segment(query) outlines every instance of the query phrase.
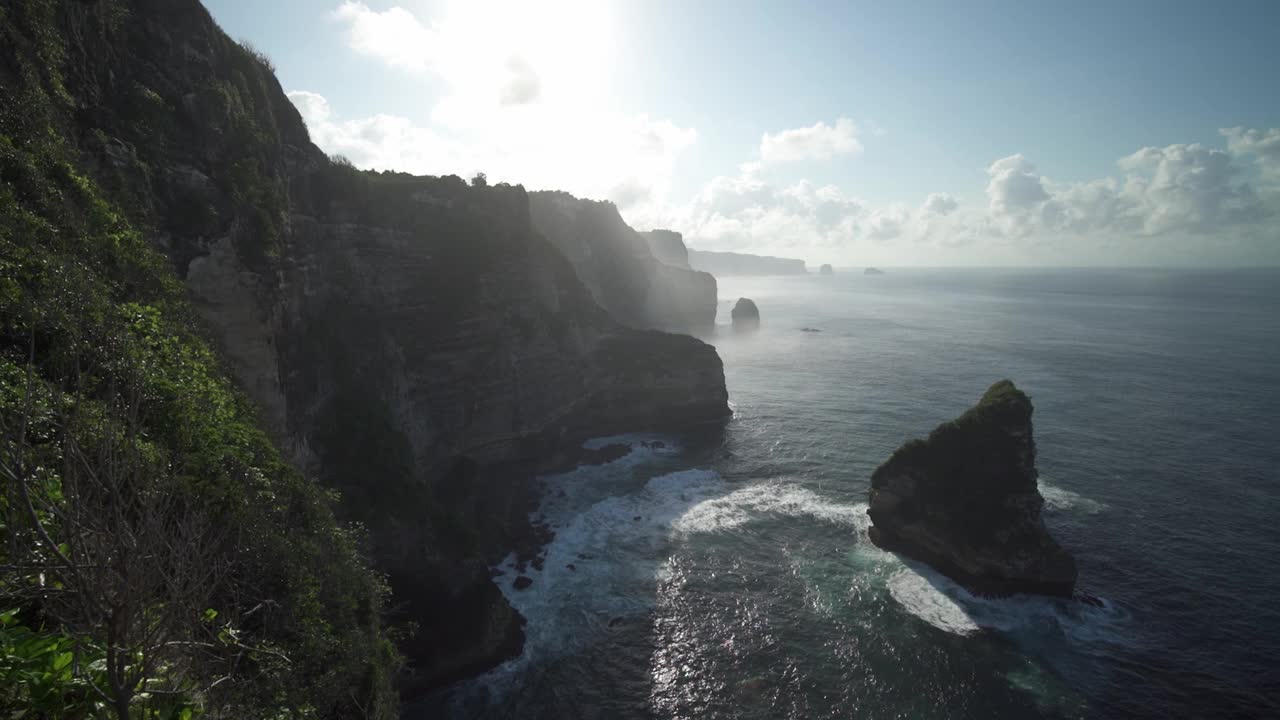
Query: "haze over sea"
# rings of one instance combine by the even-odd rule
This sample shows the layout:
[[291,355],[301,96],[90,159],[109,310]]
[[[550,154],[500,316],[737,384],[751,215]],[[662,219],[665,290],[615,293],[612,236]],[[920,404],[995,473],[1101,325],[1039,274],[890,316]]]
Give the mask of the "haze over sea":
[[[477,681],[431,700],[417,711],[426,718],[445,708],[453,717],[646,718],[1265,717],[1280,708],[1280,298],[1280,271],[1054,270],[890,270],[889,274],[720,279],[720,322],[739,295],[753,298],[761,309],[762,331],[738,338],[724,328],[714,342],[722,358],[735,418],[716,438],[626,437],[635,449],[621,460],[548,478],[541,514],[556,532],[542,571],[526,570],[534,585],[516,592],[512,566],[497,581],[530,623],[525,655]],[[898,445],[963,412],[994,381],[1008,376],[1031,396],[1048,525],[1080,563],[1080,589],[1104,599],[1103,607],[1028,597],[976,599],[935,574],[869,545],[865,507],[870,474]]]

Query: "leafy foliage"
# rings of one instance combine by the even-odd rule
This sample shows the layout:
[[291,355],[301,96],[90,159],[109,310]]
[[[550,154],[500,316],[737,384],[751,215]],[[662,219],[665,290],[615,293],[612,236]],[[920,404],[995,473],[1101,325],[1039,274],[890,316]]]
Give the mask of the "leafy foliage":
[[[396,711],[389,680],[398,660],[379,620],[386,588],[361,560],[361,537],[336,523],[329,506],[333,498],[286,463],[260,427],[250,404],[235,390],[205,338],[167,259],[151,248],[135,224],[85,170],[69,126],[73,107],[61,69],[67,55],[58,12],[78,12],[51,0],[16,0],[0,7],[0,421],[0,454],[10,471],[0,505],[3,527],[0,582],[1,714],[44,709],[47,717],[99,717],[105,700],[91,691],[107,651],[105,628],[52,600],[82,592],[71,583],[49,586],[49,575],[20,567],[54,567],[69,534],[68,468],[76,461],[92,476],[106,474],[101,448],[119,448],[136,458],[117,493],[178,498],[180,507],[200,509],[198,514],[169,515],[173,542],[186,542],[181,526],[197,516],[217,524],[224,536],[212,561],[226,568],[204,607],[181,610],[183,653],[170,653],[144,677],[129,713],[137,717],[392,717]],[[270,262],[276,247],[284,196],[256,157],[245,156],[228,168],[235,199],[259,225],[259,244],[241,251],[258,264]],[[140,88],[141,124],[166,123],[164,101]],[[169,611],[164,593],[140,591],[142,618]],[[228,107],[243,103],[251,85],[242,75],[221,90]],[[253,122],[233,124],[252,147],[265,142]],[[19,505],[20,490],[29,494],[33,512]],[[40,540],[40,531],[50,534],[54,547]]]

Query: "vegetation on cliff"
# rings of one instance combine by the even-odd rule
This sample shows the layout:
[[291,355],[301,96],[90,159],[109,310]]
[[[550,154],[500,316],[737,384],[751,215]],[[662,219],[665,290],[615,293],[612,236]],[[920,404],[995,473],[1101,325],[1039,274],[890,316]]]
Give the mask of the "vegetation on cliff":
[[[380,621],[385,585],[362,561],[360,533],[337,524],[329,507],[334,498],[284,462],[209,346],[169,261],[144,240],[164,228],[148,227],[147,202],[106,173],[87,173],[84,144],[112,145],[113,138],[79,134],[88,99],[68,94],[67,73],[91,75],[98,71],[69,61],[68,26],[91,37],[108,36],[137,21],[125,4],[103,1],[94,9],[53,0],[15,0],[0,7],[0,458],[2,540],[0,552],[0,714],[32,711],[53,717],[392,717],[396,708],[389,682],[398,659]],[[280,191],[252,154],[267,147],[250,123],[242,123],[244,157],[227,159],[234,197],[258,225],[255,246],[238,248],[250,265],[268,264],[278,249]],[[115,119],[145,136],[150,126],[173,121],[154,93],[139,85],[129,103],[135,116]],[[203,94],[231,109],[264,71],[233,73],[246,87],[208,87]],[[204,223],[211,214],[195,194],[181,222]],[[152,171],[127,145],[114,145],[129,158],[123,172]],[[242,48],[227,48],[248,69],[261,63]]]
[[[924,439],[913,439],[901,446],[873,475],[873,488],[882,484],[900,468],[909,467],[930,478],[935,478],[933,494],[945,501],[956,515],[967,513],[975,515],[974,532],[981,531],[993,508],[999,510],[999,503],[992,500],[1016,492],[1036,491],[1035,469],[1027,470],[1034,462],[1034,441],[1030,438],[1032,407],[1029,398],[1008,379],[993,384],[975,405],[953,420],[940,424]],[[1010,427],[1025,429],[1026,437],[1009,434]],[[1021,456],[1029,452],[1030,456],[1024,460]]]

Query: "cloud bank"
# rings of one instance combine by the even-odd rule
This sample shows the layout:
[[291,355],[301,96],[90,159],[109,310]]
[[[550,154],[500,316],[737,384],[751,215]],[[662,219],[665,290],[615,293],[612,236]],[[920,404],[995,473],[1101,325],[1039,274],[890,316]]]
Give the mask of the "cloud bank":
[[673,198],[670,191],[683,154],[697,142],[698,131],[667,119],[617,111],[603,94],[609,83],[612,27],[602,4],[583,0],[557,0],[546,5],[488,0],[454,4],[441,16],[426,20],[399,6],[376,11],[360,1],[346,0],[332,12],[351,50],[405,74],[434,77],[444,88],[425,123],[394,115],[343,117],[319,94],[302,90],[288,93],[309,126],[314,141],[329,153],[345,155],[359,167],[437,174],[487,173],[491,179],[613,200],[633,226],[676,228],[697,248],[800,256],[811,262],[857,263],[861,258],[956,262],[967,249],[981,249],[977,256],[1027,262],[1072,263],[1085,257],[1139,261],[1178,254],[1200,262],[1247,251],[1280,259],[1280,129],[1225,128],[1219,131],[1223,148],[1191,143],[1143,148],[1116,160],[1114,173],[1082,182],[1056,182],[1023,153],[993,160],[969,187],[936,189],[908,202],[869,204],[833,185],[780,180],[831,163],[857,163],[865,145],[858,126],[849,116],[763,132],[757,149],[733,173],[712,177],[691,197]]

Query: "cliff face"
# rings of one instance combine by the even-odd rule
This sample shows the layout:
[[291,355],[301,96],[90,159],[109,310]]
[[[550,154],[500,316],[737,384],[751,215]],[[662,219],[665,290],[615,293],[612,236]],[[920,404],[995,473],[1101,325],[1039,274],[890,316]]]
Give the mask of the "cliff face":
[[534,227],[568,258],[596,301],[617,320],[630,327],[703,335],[713,331],[716,309],[716,281],[710,274],[659,261],[644,235],[627,226],[612,203],[582,200],[562,192],[537,192],[530,195]]
[[654,257],[663,263],[675,267],[689,269],[689,252],[680,233],[668,230],[657,229],[642,233]]
[[688,261],[691,268],[720,276],[749,275],[802,275],[808,272],[803,260],[727,252],[716,252],[692,250],[688,250]]
[[873,473],[870,496],[871,540],[881,547],[924,561],[977,593],[997,595],[1024,592],[1070,597],[1077,577],[1075,561],[1050,535],[1042,520],[1043,499],[1038,490],[1030,400],[1007,379],[992,386],[976,406],[957,419],[936,428],[927,439],[908,442]]
[[[72,121],[84,162],[153,234],[155,245],[169,256],[237,377],[260,408],[266,424],[299,465],[342,492],[340,514],[369,526],[376,563],[391,577],[394,606],[421,629],[405,646],[420,683],[436,684],[485,668],[520,649],[522,621],[488,579],[487,565],[533,541],[527,515],[536,499],[531,473],[547,458],[591,433],[675,426],[719,420],[729,414],[721,364],[712,347],[692,338],[633,330],[598,307],[570,264],[534,227],[529,197],[520,187],[471,188],[459,179],[364,173],[331,161],[309,141],[306,128],[265,62],[227,38],[195,0],[134,0],[122,3],[76,4],[65,12],[77,42],[69,49],[67,89],[80,109]],[[628,277],[628,260],[619,254],[618,276]],[[707,306],[714,315],[714,281]],[[123,11],[124,23],[105,19]]]

